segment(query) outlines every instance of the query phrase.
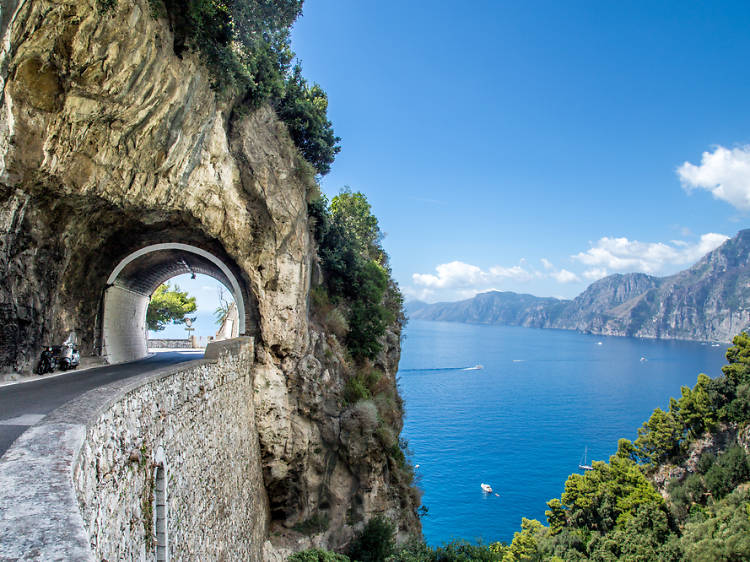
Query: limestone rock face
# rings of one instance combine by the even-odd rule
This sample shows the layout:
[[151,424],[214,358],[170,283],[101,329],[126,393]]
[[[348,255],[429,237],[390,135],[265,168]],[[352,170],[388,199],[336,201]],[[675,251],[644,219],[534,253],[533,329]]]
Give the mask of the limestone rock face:
[[[300,157],[285,129],[268,106],[251,113],[236,110],[236,99],[212,91],[210,77],[196,53],[175,54],[168,21],[152,17],[148,0],[119,1],[103,12],[95,0],[3,0],[0,71],[0,365],[3,369],[29,370],[41,344],[61,341],[74,330],[86,355],[101,350],[101,309],[108,276],[124,257],[144,246],[166,242],[191,244],[209,252],[235,269],[249,293],[247,334],[256,336],[255,401],[265,485],[274,524],[289,547],[296,548],[310,541],[334,547],[343,545],[362,522],[376,513],[386,513],[399,521],[402,533],[420,529],[408,483],[395,477],[389,460],[369,429],[367,413],[344,410],[341,397],[346,371],[336,339],[308,322],[308,295],[315,252],[307,219],[307,199],[315,186],[312,168]],[[330,525],[310,539],[289,529],[320,510]],[[399,351],[398,333],[390,334],[381,363],[394,387]]]

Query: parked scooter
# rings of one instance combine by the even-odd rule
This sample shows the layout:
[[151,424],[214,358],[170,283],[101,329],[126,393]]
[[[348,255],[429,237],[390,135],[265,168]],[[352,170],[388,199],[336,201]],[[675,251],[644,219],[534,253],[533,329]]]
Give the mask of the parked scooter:
[[60,369],[64,371],[77,368],[80,363],[80,354],[77,346],[70,344],[64,344],[59,347],[59,353],[57,356],[57,363]]
[[38,375],[42,375],[53,372],[56,366],[56,361],[53,352],[52,348],[50,346],[46,346],[42,351],[41,355],[40,360],[37,366],[36,372]]

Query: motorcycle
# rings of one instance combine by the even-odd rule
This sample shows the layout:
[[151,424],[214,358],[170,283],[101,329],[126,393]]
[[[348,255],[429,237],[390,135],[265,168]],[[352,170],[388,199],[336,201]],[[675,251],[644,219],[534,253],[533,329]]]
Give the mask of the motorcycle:
[[80,354],[77,346],[69,344],[63,344],[59,349],[57,360],[59,368],[64,371],[77,368],[80,363]]
[[56,366],[56,361],[51,347],[47,346],[42,350],[40,360],[37,366],[36,372],[38,375],[42,375],[53,372]]

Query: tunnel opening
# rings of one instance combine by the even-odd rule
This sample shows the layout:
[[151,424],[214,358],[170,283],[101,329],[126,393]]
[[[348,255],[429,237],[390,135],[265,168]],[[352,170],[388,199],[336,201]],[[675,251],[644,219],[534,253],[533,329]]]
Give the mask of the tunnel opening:
[[[146,320],[149,346],[150,350],[169,347],[168,343],[173,340],[180,340],[179,346],[194,344],[200,348],[205,347],[209,341],[235,338],[239,336],[239,315],[231,291],[224,283],[202,273],[181,274],[171,278],[159,287],[151,296]],[[169,301],[157,295],[163,287],[164,292],[172,291],[184,294],[188,300],[192,298],[196,308],[188,311],[182,319],[175,319],[169,316]]]
[[[236,253],[246,254],[247,246],[228,252],[221,240],[205,231],[204,225],[192,214],[175,210],[121,207],[97,197],[65,194],[52,190],[33,190],[27,194],[19,192],[4,192],[0,185],[0,199],[3,209],[0,215],[9,225],[5,236],[0,236],[0,331],[0,372],[32,372],[44,346],[60,344],[71,339],[78,344],[82,358],[106,355],[104,340],[105,308],[110,321],[116,321],[105,301],[111,286],[116,286],[144,304],[159,281],[191,270],[205,273],[226,285],[234,300],[244,305],[243,334],[260,338],[258,303],[251,275],[236,259]],[[141,313],[141,308],[130,308],[131,318],[119,319],[130,329]],[[172,245],[160,253],[155,251],[160,244]],[[176,243],[191,247],[180,249]]]
[[146,314],[151,295],[161,284],[181,274],[203,274],[214,278],[227,288],[237,308],[238,314],[238,335],[248,335],[248,325],[252,323],[247,305],[248,293],[242,280],[230,266],[212,253],[194,245],[170,242],[149,245],[132,252],[120,261],[108,277],[103,297],[101,321],[101,354],[110,364],[142,358],[148,354]]

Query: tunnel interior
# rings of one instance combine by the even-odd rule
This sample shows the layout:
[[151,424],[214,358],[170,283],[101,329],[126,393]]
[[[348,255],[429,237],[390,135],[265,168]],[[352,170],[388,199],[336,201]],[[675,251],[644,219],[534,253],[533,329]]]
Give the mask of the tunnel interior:
[[239,318],[239,334],[244,335],[247,331],[247,314],[245,305],[246,297],[240,281],[228,265],[209,252],[198,247],[181,243],[161,243],[144,247],[128,255],[117,265],[108,278],[103,300],[102,329],[102,354],[111,363],[134,360],[147,355],[146,312],[151,295],[158,286],[170,279],[181,274],[205,274],[221,282],[230,292],[237,306]]
[[[0,218],[5,221],[7,231],[0,239],[0,371],[31,372],[44,346],[62,343],[74,334],[83,356],[107,356],[110,361],[134,358],[145,352],[145,313],[150,295],[160,283],[182,273],[201,273],[211,276],[226,286],[242,313],[237,318],[243,334],[260,337],[258,304],[249,275],[226,250],[221,241],[208,234],[197,218],[185,212],[119,206],[96,197],[65,194],[55,190],[41,189],[23,193],[0,187]],[[128,350],[128,340],[140,342],[140,351]],[[105,345],[105,316],[108,322],[107,341]]]

